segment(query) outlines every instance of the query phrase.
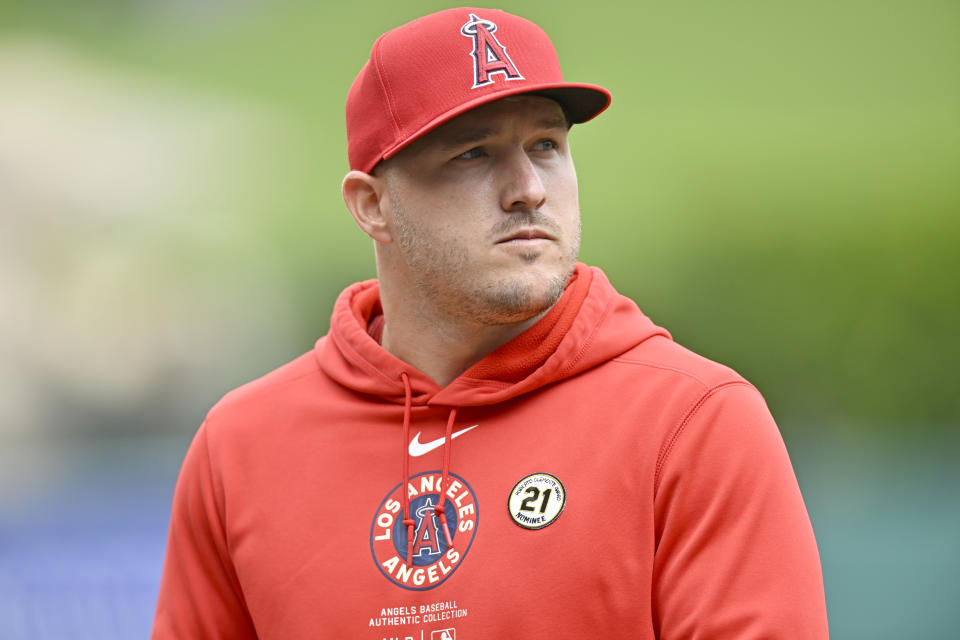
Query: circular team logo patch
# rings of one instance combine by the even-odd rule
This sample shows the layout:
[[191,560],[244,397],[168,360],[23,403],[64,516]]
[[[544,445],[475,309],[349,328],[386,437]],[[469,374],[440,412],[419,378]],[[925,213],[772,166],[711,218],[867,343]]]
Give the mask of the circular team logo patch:
[[[384,576],[399,586],[413,590],[428,590],[440,585],[460,566],[471,546],[477,530],[478,510],[475,494],[465,480],[452,473],[448,475],[448,487],[442,487],[442,472],[430,471],[411,477],[405,489],[409,495],[410,517],[415,523],[410,563],[406,561],[408,545],[408,528],[403,524],[401,484],[394,487],[384,499],[374,516],[371,528],[371,551],[378,568]],[[437,513],[436,508],[442,498],[444,507],[442,515]],[[448,545],[447,532],[452,543]]]
[[540,529],[546,527],[557,519],[565,507],[566,495],[565,490],[559,479],[549,473],[535,473],[522,478],[511,490],[508,500],[508,511],[512,520],[521,527],[528,529]]

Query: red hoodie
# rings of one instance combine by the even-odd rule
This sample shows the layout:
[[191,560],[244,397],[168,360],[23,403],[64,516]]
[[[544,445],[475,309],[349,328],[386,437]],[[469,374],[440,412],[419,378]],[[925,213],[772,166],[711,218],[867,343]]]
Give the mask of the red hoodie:
[[504,638],[607,638],[800,639],[828,637],[822,578],[814,536],[783,442],[759,392],[733,371],[685,350],[611,287],[601,270],[580,265],[559,304],[531,329],[488,356],[444,388],[381,348],[375,338],[382,323],[376,280],[345,289],[335,305],[330,333],[309,353],[228,395],[212,409],[189,449],[177,484],[153,638],[310,638],[457,640]]

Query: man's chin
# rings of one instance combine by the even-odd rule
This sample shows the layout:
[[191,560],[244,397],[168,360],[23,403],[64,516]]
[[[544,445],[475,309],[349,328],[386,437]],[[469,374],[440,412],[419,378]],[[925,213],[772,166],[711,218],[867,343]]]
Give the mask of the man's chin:
[[553,274],[534,278],[522,277],[515,277],[494,283],[483,291],[477,305],[488,310],[487,318],[482,318],[484,314],[480,311],[481,319],[487,320],[491,324],[513,324],[525,321],[547,312],[560,298],[569,279],[569,274]]

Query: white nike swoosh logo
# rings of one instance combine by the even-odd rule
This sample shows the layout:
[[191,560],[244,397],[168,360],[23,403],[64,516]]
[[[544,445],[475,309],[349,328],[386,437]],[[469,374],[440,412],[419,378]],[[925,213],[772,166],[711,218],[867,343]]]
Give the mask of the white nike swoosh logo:
[[[408,448],[409,455],[416,457],[423,455],[443,445],[446,438],[441,438],[425,443],[420,443],[420,437],[421,433],[418,431],[411,441]],[[456,438],[479,426],[478,424],[451,433],[451,439]]]

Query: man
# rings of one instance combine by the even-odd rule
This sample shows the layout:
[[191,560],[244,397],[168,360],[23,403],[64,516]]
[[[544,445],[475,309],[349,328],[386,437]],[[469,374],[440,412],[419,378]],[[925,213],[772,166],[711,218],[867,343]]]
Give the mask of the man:
[[593,118],[610,103],[605,88],[563,82],[553,45],[534,23],[493,9],[452,9],[422,18],[381,36],[347,96],[347,124],[350,168],[342,186],[344,201],[360,228],[375,241],[378,279],[347,287],[336,303],[329,332],[310,353],[228,395],[211,411],[187,453],[174,498],[169,544],[154,629],[154,638],[450,638],[827,638],[822,580],[814,537],[782,440],[759,393],[735,372],[682,349],[613,288],[600,270],[577,263],[579,220],[577,181],[568,143],[569,126]]

